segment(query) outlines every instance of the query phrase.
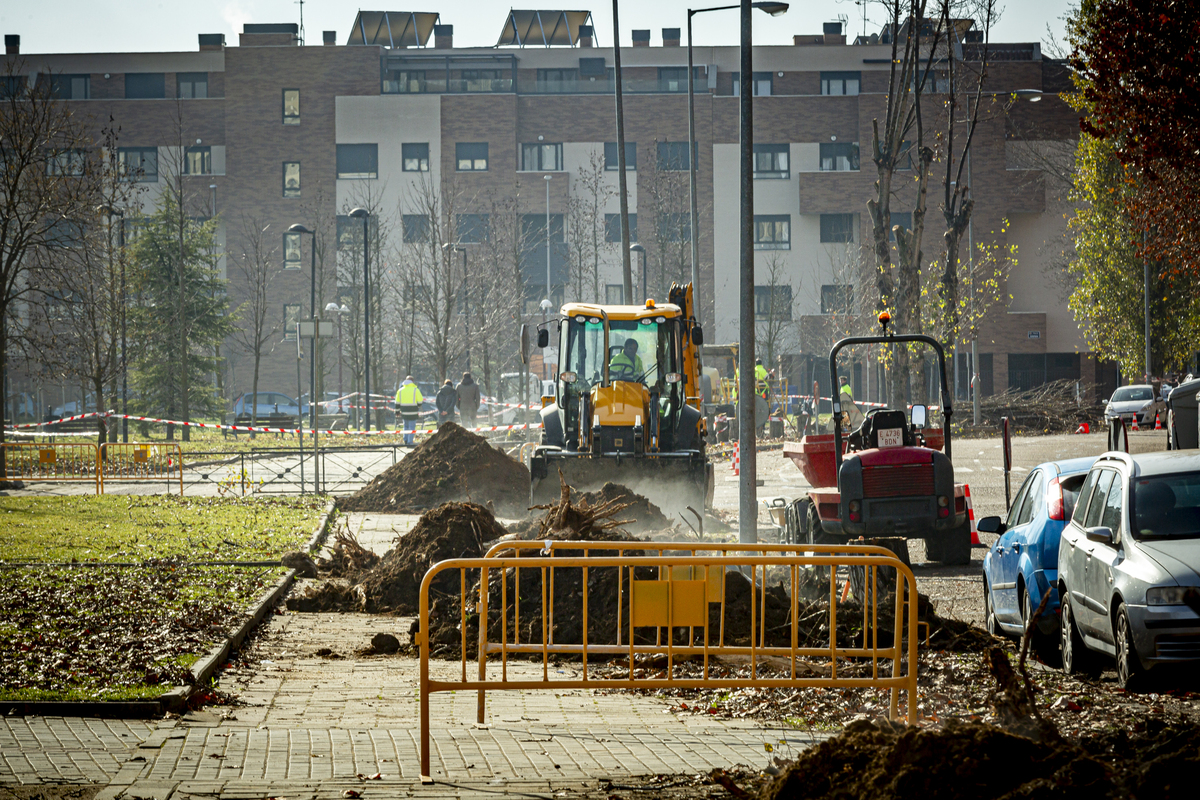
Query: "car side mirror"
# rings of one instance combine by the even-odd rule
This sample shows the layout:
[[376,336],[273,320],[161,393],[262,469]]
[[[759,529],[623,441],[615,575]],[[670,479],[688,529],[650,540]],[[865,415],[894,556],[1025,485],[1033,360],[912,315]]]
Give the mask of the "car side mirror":
[[1006,526],[999,516],[989,516],[981,518],[977,523],[977,528],[978,532],[985,533],[1002,534],[1007,530]]
[[1085,535],[1088,540],[1101,543],[1112,544],[1113,540],[1113,533],[1111,529],[1103,526],[1098,526],[1085,529]]
[[926,426],[927,418],[927,409],[925,405],[916,404],[912,406],[910,414],[911,426],[915,429],[922,429]]
[[546,348],[549,343],[549,331],[545,328],[539,328],[537,336],[537,348]]
[[692,329],[692,341],[697,346],[703,346],[704,342],[703,330],[701,326],[695,324]]

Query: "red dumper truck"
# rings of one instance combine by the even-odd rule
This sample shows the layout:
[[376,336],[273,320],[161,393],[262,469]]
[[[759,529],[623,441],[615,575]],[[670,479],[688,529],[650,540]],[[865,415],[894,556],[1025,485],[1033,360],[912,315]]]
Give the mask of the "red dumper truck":
[[[787,506],[785,536],[792,543],[832,544],[885,538],[924,539],[927,559],[957,566],[970,561],[971,541],[964,486],[955,482],[951,456],[950,422],[953,414],[943,347],[933,338],[920,334],[888,334],[886,315],[881,315],[884,335],[843,338],[834,345],[829,355],[834,417],[834,433],[804,436],[801,441],[784,443],[784,454],[800,468],[812,489]],[[869,344],[902,345],[922,343],[936,351],[940,376],[942,427],[927,427],[927,407],[914,404],[907,416],[904,411],[877,407],[866,414],[859,428],[844,435],[839,421],[843,410],[837,393],[837,355],[846,347]]]

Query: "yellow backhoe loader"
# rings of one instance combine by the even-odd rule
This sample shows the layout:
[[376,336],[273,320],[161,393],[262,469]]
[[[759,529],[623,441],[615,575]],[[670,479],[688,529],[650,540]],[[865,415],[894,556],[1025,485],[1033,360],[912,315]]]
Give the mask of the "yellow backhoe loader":
[[539,328],[538,345],[543,348],[549,345],[549,327],[558,326],[560,359],[556,400],[542,408],[543,440],[530,459],[531,501],[535,503],[556,501],[560,492],[560,470],[567,483],[582,492],[597,489],[607,482],[619,483],[646,497],[673,518],[689,506],[699,515],[712,504],[713,468],[706,454],[706,425],[700,409],[700,348],[704,336],[694,317],[692,287],[673,285],[666,304],[625,305],[615,306],[569,303],[560,308],[560,317]]

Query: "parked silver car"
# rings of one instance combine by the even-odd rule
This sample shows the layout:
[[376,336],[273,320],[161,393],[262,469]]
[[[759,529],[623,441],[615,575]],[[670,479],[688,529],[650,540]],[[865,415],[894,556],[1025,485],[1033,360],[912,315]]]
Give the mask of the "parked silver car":
[[1192,607],[1200,602],[1200,450],[1129,455],[1113,451],[1098,458],[1084,481],[1070,524],[1061,533],[1058,558],[1059,595],[1061,599],[1060,647],[1065,671],[1097,675],[1102,668],[1102,656],[1114,657],[1120,686],[1133,686],[1151,669],[1170,662],[1200,661],[1200,616]]
[[1136,415],[1141,426],[1152,425],[1154,421],[1155,394],[1152,386],[1148,384],[1136,384],[1118,388],[1107,402],[1105,409],[1105,417],[1107,421],[1119,417],[1124,420],[1126,424],[1130,424]]

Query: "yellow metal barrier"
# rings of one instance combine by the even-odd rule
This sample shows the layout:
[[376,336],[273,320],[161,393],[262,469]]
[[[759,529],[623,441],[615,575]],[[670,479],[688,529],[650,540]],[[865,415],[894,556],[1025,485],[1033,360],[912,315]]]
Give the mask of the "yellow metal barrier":
[[181,497],[183,493],[183,477],[181,448],[179,444],[159,443],[105,443],[100,446],[100,494],[104,491],[105,482],[120,481],[165,482],[169,488],[172,483],[178,481]]
[[[576,542],[511,542],[493,548],[489,553],[538,549],[526,557],[457,559],[437,563],[425,574],[420,591],[420,621],[415,643],[420,647],[421,780],[430,782],[430,696],[436,692],[477,690],[481,722],[485,692],[491,690],[599,688],[607,689],[860,687],[890,690],[889,715],[898,717],[900,691],[905,692],[907,721],[914,723],[917,717],[917,619],[915,578],[910,568],[884,547],[842,545],[717,545],[696,543]],[[441,573],[459,572],[459,617],[461,676],[457,681],[430,679],[430,587]],[[797,604],[801,580],[812,566],[827,574],[827,646],[801,646]],[[840,599],[835,568],[844,565],[862,566],[870,574],[859,642],[839,643],[837,621]],[[610,643],[589,642],[589,570],[617,570],[616,627]],[[581,592],[571,600],[581,611],[581,628],[575,642],[554,641],[554,574],[566,570],[581,570]],[[740,572],[749,587],[749,628],[743,642],[726,642],[726,584],[730,572]],[[520,570],[540,575],[540,603],[528,631],[540,630],[539,641],[520,641]],[[880,643],[877,569],[895,569],[894,628],[889,642]],[[768,570],[786,582],[788,630],[773,629],[768,640]],[[715,678],[710,672],[710,658],[717,656],[749,656],[750,677]],[[516,679],[509,676],[510,655],[541,662],[541,679]],[[550,656],[580,658],[582,676],[562,679],[550,666]],[[608,677],[589,669],[589,658],[623,658],[624,676]],[[797,674],[797,658],[821,656],[830,660],[829,675]],[[788,658],[790,675],[768,678],[758,674],[761,658]],[[553,551],[664,551],[655,556],[553,556]],[[477,679],[468,679],[469,621],[478,620]],[[870,660],[870,676],[839,676],[839,659]],[[499,575],[499,632],[495,642],[489,616],[493,572]],[[701,677],[677,677],[678,659],[702,658]],[[743,555],[700,556],[693,551],[743,551]],[[478,599],[468,602],[468,588],[478,575]],[[489,656],[500,661],[499,676],[487,672]],[[665,670],[646,663],[651,656],[667,658]],[[714,610],[717,619],[715,636],[709,636]]]
[[13,481],[40,482],[93,482],[98,495],[101,491],[98,447],[93,443],[5,443],[0,454],[4,465],[3,478]]

